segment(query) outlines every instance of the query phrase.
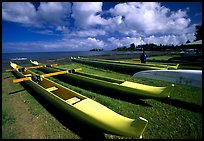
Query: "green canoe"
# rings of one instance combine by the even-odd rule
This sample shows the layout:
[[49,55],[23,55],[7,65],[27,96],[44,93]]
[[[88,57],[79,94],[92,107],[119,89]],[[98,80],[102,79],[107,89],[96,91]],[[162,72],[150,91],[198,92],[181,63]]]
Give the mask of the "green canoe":
[[106,61],[93,60],[80,58],[72,58],[74,57],[70,58],[74,61],[78,63],[82,63],[88,65],[104,68],[110,69],[116,71],[123,73],[126,73],[132,75],[136,73],[137,72],[147,70],[162,70],[173,69],[177,69],[178,65],[174,67],[161,67],[146,65],[133,64],[123,63],[119,63],[108,61],[104,62]]
[[[145,98],[156,98],[154,99],[161,98],[166,98],[170,97],[170,94],[173,88],[173,85],[166,87],[159,87],[146,85],[128,81],[115,79],[107,77],[81,72],[77,72],[73,73],[68,73],[63,75],[55,76],[58,78],[64,81],[81,87],[94,89],[94,90],[98,91],[99,90],[103,93],[107,93],[108,90],[108,94],[114,96],[124,96],[124,97],[128,96],[147,99]],[[46,73],[56,72],[64,70],[65,69],[61,69],[54,67],[47,67],[43,68],[38,69]],[[31,61],[32,65],[44,65],[36,61],[36,62]]]
[[152,64],[142,63],[136,63],[124,61],[110,60],[100,59],[86,58],[82,57],[84,58],[79,57],[82,59],[90,60],[103,62],[107,62],[116,63],[123,64],[136,65],[150,67],[158,67],[168,69],[177,69],[179,65],[180,64],[174,65],[176,66],[170,65],[160,64],[156,64],[150,63]]

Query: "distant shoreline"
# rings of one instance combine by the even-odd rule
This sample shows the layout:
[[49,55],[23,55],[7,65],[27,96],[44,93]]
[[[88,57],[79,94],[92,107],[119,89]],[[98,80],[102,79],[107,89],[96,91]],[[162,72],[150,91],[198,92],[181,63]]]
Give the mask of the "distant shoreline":
[[[129,53],[128,55],[128,52],[124,54],[120,53],[122,54],[109,54],[97,55],[83,56],[83,55],[80,57],[86,57],[102,59],[108,59],[113,60],[122,59],[139,58],[140,54],[141,53]],[[68,64],[73,62],[70,57],[71,56],[66,56],[68,57],[64,57],[53,59],[36,60],[39,61],[41,63],[48,64],[52,64],[57,63],[59,65],[63,65]],[[153,56],[164,55],[168,53],[168,51],[149,51],[145,52],[150,56]],[[25,60],[17,60],[12,62],[15,62],[24,67],[29,66],[31,66],[31,64],[29,60],[29,59]],[[2,71],[3,73],[5,69],[10,69],[9,62],[10,61],[4,61],[6,62],[2,62]]]

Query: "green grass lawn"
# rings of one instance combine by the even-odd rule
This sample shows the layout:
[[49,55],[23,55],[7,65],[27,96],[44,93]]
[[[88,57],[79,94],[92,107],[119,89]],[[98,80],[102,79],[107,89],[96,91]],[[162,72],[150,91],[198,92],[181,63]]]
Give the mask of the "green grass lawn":
[[[74,86],[68,84],[58,80],[58,79],[51,77],[48,79],[50,79],[58,83],[82,94],[97,101],[102,104],[116,112],[122,115],[130,118],[143,117],[149,121],[148,125],[144,133],[144,138],[147,139],[202,139],[202,116],[201,112],[202,108],[202,89],[183,85],[175,84],[175,87],[171,94],[171,98],[167,100],[163,100],[143,99],[128,100],[124,101],[119,97],[111,97],[101,94],[99,89],[97,94],[91,90],[87,90]],[[103,76],[126,80],[140,83],[155,86],[167,86],[172,84],[168,82],[158,81],[147,79],[133,79],[132,76],[98,68],[85,65],[77,63],[73,63],[68,65],[59,66],[59,68],[72,69],[80,67],[83,69],[82,72],[87,72],[93,74],[97,74]],[[122,138],[117,136],[113,137],[114,136],[108,134],[106,138]],[[42,73],[42,72],[34,70],[35,72]]]
[[147,58],[147,62],[149,58],[150,59],[152,60],[153,59],[166,60],[167,60],[173,57],[177,57],[181,55],[164,55],[162,56],[151,56]]
[[[171,98],[166,100],[144,99],[136,99],[125,100],[120,97],[113,97],[109,96],[100,92],[100,90],[95,91],[90,89],[83,89],[67,83],[61,81],[53,77],[47,77],[50,79],[81,94],[90,98],[100,103],[118,113],[122,115],[127,117],[132,118],[142,117],[148,120],[148,124],[143,136],[144,139],[202,139],[202,89],[178,84],[175,84],[175,87],[171,93]],[[40,122],[48,121],[49,125],[44,127],[45,137],[50,138],[79,138],[78,136],[73,134],[72,129],[67,129],[67,126],[58,122],[51,113],[41,106],[41,102],[37,102],[36,98],[32,95],[25,94],[25,92],[21,92],[21,97],[26,100],[26,102],[29,106],[29,110],[34,116],[39,117]],[[81,67],[83,72],[109,77],[117,79],[130,81],[153,86],[168,86],[172,83],[157,80],[145,79],[133,79],[131,75],[125,74],[120,73],[109,70],[104,69],[81,64],[79,63],[72,63],[70,64],[57,66],[60,68],[67,69],[72,69]],[[10,106],[7,102],[9,97],[4,94],[9,93],[8,89],[2,87],[2,129],[5,129],[5,126],[12,126],[15,124],[15,120],[14,116],[9,112],[12,111]],[[4,138],[15,138],[18,136],[18,132],[13,129],[9,130],[11,128],[8,127],[6,131],[8,132]],[[104,134],[107,139],[130,139],[132,138],[118,136],[109,134]],[[36,69],[30,69],[38,74],[42,74],[44,73]],[[14,88],[21,89],[21,84],[14,84]],[[196,66],[189,65],[188,68],[192,68]],[[15,97],[17,98],[20,95],[16,93]],[[135,61],[130,59],[128,61]],[[182,65],[179,67],[182,69]]]

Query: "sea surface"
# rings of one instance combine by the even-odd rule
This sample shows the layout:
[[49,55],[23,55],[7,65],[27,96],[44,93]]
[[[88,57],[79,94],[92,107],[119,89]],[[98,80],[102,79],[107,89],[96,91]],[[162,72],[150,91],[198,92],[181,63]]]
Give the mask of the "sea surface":
[[126,52],[121,51],[117,52],[119,51],[74,51],[72,52],[36,52],[30,53],[32,52],[20,53],[2,53],[2,62],[7,62],[14,59],[20,59],[37,60],[44,60],[60,58],[68,57],[83,56],[88,56],[103,55],[107,55],[124,54],[137,54],[142,52],[140,51],[133,51],[129,52],[125,51]]

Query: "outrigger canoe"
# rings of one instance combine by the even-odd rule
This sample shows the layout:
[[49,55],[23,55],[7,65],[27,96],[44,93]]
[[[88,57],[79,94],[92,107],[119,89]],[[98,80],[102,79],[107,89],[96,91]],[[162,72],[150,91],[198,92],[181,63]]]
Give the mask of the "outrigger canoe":
[[[159,67],[169,69],[177,69],[179,65],[180,64],[174,65],[176,66],[170,65],[160,64],[156,64],[150,63],[152,64],[142,63],[136,63],[124,61],[111,60],[99,59],[89,58],[85,58],[83,57],[82,59],[90,60],[104,62],[109,62],[114,63],[125,64],[134,65],[145,66],[149,67],[147,66],[152,67]],[[77,57],[80,58],[82,57]],[[73,57],[72,58],[73,60]]]
[[[171,92],[174,86],[175,85],[171,85],[167,87],[159,87],[146,85],[133,82],[129,81],[114,79],[113,78],[96,75],[82,72],[78,71],[74,71],[76,72],[57,76],[57,78],[78,86],[86,88],[90,88],[94,90],[99,90],[104,93],[109,92],[109,95],[116,96],[116,95],[125,97],[128,96],[146,99],[149,98],[156,98],[154,99],[162,98],[166,98],[170,97]],[[47,73],[62,71],[65,69],[62,69],[54,67],[47,67],[45,68],[40,68],[38,69],[44,72]],[[36,66],[37,65],[44,65],[35,61],[31,61],[32,65]]]
[[173,69],[177,69],[178,65],[174,67],[160,67],[144,65],[130,64],[119,63],[109,62],[105,61],[107,62],[97,60],[93,60],[80,58],[73,58],[72,56],[71,60],[78,63],[82,63],[88,65],[104,68],[109,69],[123,73],[129,74],[133,75],[136,72],[147,70],[162,70]]
[[142,136],[148,123],[148,121],[142,117],[137,117],[139,118],[135,119],[128,118],[117,113],[97,102],[72,90],[67,88],[52,81],[46,78],[44,78],[41,80],[32,79],[37,76],[37,74],[29,70],[23,71],[21,72],[17,69],[21,67],[16,64],[11,62],[10,63],[11,68],[15,69],[14,73],[19,77],[21,78],[32,77],[28,80],[24,82],[29,86],[48,101],[63,111],[70,114],[74,117],[89,124],[105,132],[114,134],[119,135],[131,137],[142,138]]

